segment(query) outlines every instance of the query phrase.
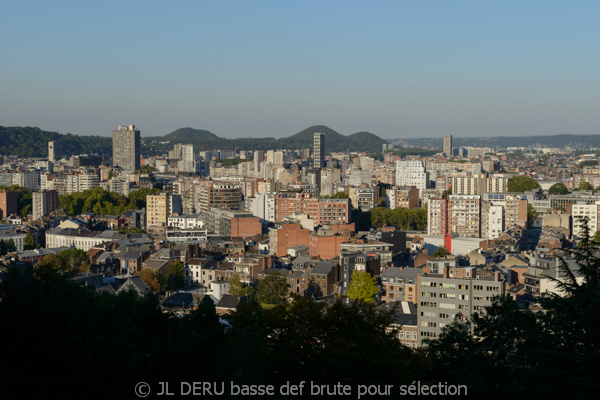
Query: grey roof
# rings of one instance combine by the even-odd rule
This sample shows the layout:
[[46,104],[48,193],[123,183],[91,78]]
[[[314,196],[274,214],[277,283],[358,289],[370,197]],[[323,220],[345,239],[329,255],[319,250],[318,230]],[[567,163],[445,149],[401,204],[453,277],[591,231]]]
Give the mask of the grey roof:
[[179,292],[170,296],[163,301],[162,305],[172,307],[187,307],[191,306],[194,300],[192,293],[183,293]]
[[143,254],[139,251],[135,250],[131,250],[124,254],[119,256],[120,259],[129,260],[135,260],[139,259],[142,255]]
[[113,257],[115,253],[111,252],[105,251],[98,257],[97,262],[104,262],[109,258]]
[[336,264],[330,261],[323,261],[316,265],[315,268],[310,272],[313,274],[328,274],[333,268]]
[[377,307],[378,310],[387,311],[394,311],[393,318],[393,323],[401,325],[417,326],[418,322],[417,311],[416,306],[412,302],[403,301],[399,302],[389,302]]
[[291,262],[294,264],[304,264],[310,262],[314,262],[318,261],[317,259],[312,256],[306,255],[301,255],[297,257]]
[[139,276],[134,276],[136,277],[131,277],[127,278],[127,279],[117,291],[118,292],[125,290],[129,288],[133,288],[137,291],[142,294],[149,292],[149,288],[147,286]]
[[112,294],[116,294],[117,290],[118,289],[115,289],[116,284],[112,283],[113,284],[110,283],[106,284],[97,288],[96,287],[96,292],[107,292]]
[[42,257],[49,254],[58,254],[57,252],[51,249],[41,248],[42,249],[27,250],[19,252],[18,251],[18,255],[22,258],[25,258]]
[[381,272],[380,276],[383,278],[386,277],[390,277],[410,279],[416,279],[417,275],[423,273],[422,268],[406,268],[402,269],[397,267],[390,267]]
[[236,309],[241,300],[241,296],[232,295],[230,294],[225,294],[216,306],[217,307],[219,308]]

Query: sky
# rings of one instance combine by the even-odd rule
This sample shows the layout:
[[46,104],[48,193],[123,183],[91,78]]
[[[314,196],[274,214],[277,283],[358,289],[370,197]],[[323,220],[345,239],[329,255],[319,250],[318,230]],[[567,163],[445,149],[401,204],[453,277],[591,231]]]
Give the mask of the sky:
[[118,124],[135,124],[144,136],[160,136],[182,127],[205,129],[223,137],[287,137],[312,125],[323,124],[345,135],[367,130],[384,138],[440,137],[449,132],[457,137],[586,134],[600,134],[600,2],[596,1],[368,1],[230,1],[21,1],[3,0],[0,6],[0,126],[37,126],[43,130],[109,136]]

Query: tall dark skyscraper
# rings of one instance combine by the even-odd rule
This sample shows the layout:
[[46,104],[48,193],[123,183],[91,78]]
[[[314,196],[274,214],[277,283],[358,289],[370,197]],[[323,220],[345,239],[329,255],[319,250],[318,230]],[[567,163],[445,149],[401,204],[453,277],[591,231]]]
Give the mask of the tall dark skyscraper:
[[324,164],[325,155],[324,150],[324,133],[314,133],[314,168],[319,169],[323,168]]
[[119,125],[117,130],[113,130],[113,166],[119,166],[125,171],[134,171],[140,169],[140,130],[135,129],[135,125],[123,126],[125,125]]

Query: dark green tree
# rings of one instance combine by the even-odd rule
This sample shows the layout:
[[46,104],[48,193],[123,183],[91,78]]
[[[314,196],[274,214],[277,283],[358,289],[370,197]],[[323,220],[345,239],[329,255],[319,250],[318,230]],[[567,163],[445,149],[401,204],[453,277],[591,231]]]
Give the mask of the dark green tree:
[[555,194],[562,195],[570,193],[568,189],[564,184],[559,182],[553,185],[549,188],[549,194]]
[[288,286],[286,278],[279,274],[275,273],[268,275],[259,281],[257,289],[257,299],[260,304],[283,304],[286,294],[287,296]]
[[240,279],[240,275],[236,273],[235,272],[229,280],[230,287],[229,288],[229,293],[235,295],[245,295],[246,293],[246,289]]
[[507,190],[510,192],[523,192],[540,188],[539,183],[535,179],[525,176],[514,176],[510,178],[507,184]]
[[177,260],[176,262],[169,266],[166,279],[167,288],[171,290],[175,290],[185,286],[185,271],[182,263]]
[[445,246],[441,246],[436,249],[436,251],[431,255],[434,257],[441,258],[450,255],[450,253]]
[[63,264],[66,269],[71,270],[78,272],[85,272],[89,271],[90,260],[85,251],[75,248],[71,248],[62,251],[58,254]]
[[33,234],[29,233],[27,233],[24,239],[24,250],[31,250],[36,248],[36,242],[34,237]]
[[594,187],[588,182],[584,180],[582,180],[579,185],[578,188],[580,190],[594,190]]
[[527,224],[528,226],[532,226],[535,220],[538,218],[539,214],[535,209],[530,203],[528,203],[527,208]]

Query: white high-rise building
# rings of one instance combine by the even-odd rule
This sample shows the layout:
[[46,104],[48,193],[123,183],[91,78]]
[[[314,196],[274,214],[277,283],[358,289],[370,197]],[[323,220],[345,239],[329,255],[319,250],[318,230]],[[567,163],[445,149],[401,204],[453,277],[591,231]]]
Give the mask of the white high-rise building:
[[417,189],[422,190],[426,189],[429,185],[429,175],[426,171],[423,161],[414,161],[403,160],[397,161],[396,168],[396,186],[415,186]]
[[194,148],[192,144],[181,145],[181,152],[182,156],[181,160],[178,164],[178,169],[183,172],[189,172],[193,173],[196,170],[195,165],[195,161]]
[[323,168],[325,164],[324,141],[324,133],[315,133],[313,138],[314,142],[313,144],[314,148],[314,168],[319,169]]

